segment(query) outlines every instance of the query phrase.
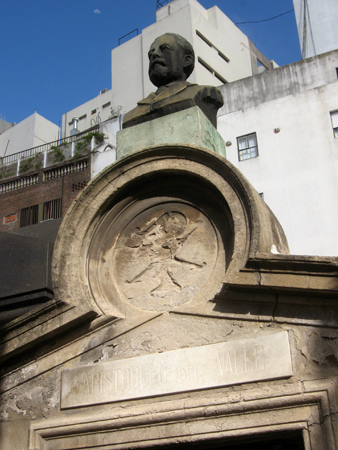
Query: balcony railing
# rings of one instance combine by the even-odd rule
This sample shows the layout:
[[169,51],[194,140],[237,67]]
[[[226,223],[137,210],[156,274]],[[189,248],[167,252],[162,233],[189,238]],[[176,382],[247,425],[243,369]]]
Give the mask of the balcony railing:
[[0,184],[0,194],[2,194],[16,190],[29,186],[33,185],[38,183],[38,174],[33,174],[11,181],[10,181]]
[[52,147],[57,147],[63,144],[69,144],[83,138],[88,134],[99,129],[99,125],[97,125],[79,134],[54,141],[35,147],[31,148],[0,158],[0,165],[4,166],[12,164],[18,161],[18,160],[22,160],[27,159],[33,157],[38,154],[51,151]]
[[54,168],[44,171],[43,176],[43,181],[47,181],[73,173],[87,169],[89,165],[89,163],[88,159],[84,159],[73,163],[67,164],[66,164],[60,167]]

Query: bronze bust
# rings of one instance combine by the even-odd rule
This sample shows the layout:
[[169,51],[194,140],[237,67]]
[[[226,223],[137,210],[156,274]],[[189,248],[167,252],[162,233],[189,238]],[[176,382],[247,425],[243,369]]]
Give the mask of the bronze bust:
[[182,37],[176,34],[171,33],[167,33],[155,39],[148,52],[149,62],[149,77],[152,83],[158,88],[157,91],[150,94],[144,99],[138,102],[138,106],[124,115],[123,128],[125,128],[151,120],[195,106],[198,106],[208,118],[212,124],[216,127],[216,117],[218,109],[223,105],[223,99],[222,95],[218,89],[212,86],[200,86],[196,84],[192,84],[186,81],[193,71],[195,59],[194,51],[190,43]]

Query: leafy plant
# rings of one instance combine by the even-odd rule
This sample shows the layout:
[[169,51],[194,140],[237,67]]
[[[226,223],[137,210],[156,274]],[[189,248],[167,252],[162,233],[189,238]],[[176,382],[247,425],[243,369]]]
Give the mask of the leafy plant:
[[35,169],[37,169],[37,170],[41,168],[43,164],[44,163],[40,160],[36,161],[34,165]]
[[55,163],[62,162],[65,158],[63,151],[60,147],[52,146],[51,148],[53,151],[53,160]]
[[78,141],[77,142],[75,146],[75,152],[73,157],[74,159],[79,157],[83,155],[84,152],[88,146],[91,142],[94,136],[96,144],[99,144],[103,142],[103,140],[107,138],[103,133],[95,132],[91,132],[87,134],[87,135],[83,137]]
[[80,154],[84,151],[88,144],[89,143],[85,140],[80,140],[82,141],[78,141],[75,146],[76,151]]
[[83,141],[84,140],[89,144],[94,136],[95,139],[95,142],[99,144],[103,142],[103,140],[107,138],[104,134],[96,131],[97,132],[91,132],[87,134],[87,135],[83,137]]
[[12,177],[16,175],[16,172],[12,170],[11,170],[9,166],[3,166],[0,170],[0,179],[5,178],[7,178]]
[[31,157],[24,161],[25,162],[20,163],[20,167],[19,172],[21,174],[28,171],[33,168],[33,165],[34,157]]

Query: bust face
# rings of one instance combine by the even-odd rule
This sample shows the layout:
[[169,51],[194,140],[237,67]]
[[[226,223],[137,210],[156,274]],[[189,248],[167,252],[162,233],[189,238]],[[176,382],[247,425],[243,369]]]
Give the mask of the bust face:
[[184,67],[189,63],[189,55],[186,55],[180,46],[179,46],[175,37],[167,34],[164,34],[155,40],[151,46],[148,53],[149,61],[149,78],[154,85],[158,87],[162,86],[174,81],[185,81],[187,77],[184,71]]

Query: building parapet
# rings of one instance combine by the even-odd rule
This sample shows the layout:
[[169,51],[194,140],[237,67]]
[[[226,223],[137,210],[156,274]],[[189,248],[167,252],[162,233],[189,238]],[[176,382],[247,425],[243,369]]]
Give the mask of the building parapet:
[[16,180],[11,180],[4,183],[0,184],[0,194],[6,193],[15,190],[34,185],[38,183],[38,174],[36,173],[31,175],[15,179]]
[[218,116],[253,107],[290,95],[294,95],[320,87],[328,84],[337,82],[338,50],[334,51],[271,70],[265,71],[259,74],[238,80],[219,87],[225,100],[223,107],[218,111]]
[[[42,181],[44,182],[48,181],[87,169],[90,163],[88,156],[87,158],[83,158],[76,161],[50,168],[46,170],[43,170]],[[18,177],[14,179],[8,180],[0,184],[0,195],[16,190],[35,185],[39,183],[39,172],[37,172],[26,176]]]
[[[41,168],[44,172],[43,181],[55,178],[84,169],[88,167],[88,159],[82,158],[94,152],[96,147],[101,144],[105,137],[103,133],[99,133],[96,127],[75,136],[73,136],[58,142],[54,142],[32,149],[28,149],[25,157],[22,156],[23,151],[11,156],[17,156],[4,164],[0,165],[0,179],[13,179],[5,182],[0,185],[0,193],[6,192],[24,187],[28,185],[25,180],[29,178],[27,175],[34,175],[28,172],[39,171]],[[41,151],[41,147],[44,147],[44,151]],[[57,175],[60,171],[61,175]],[[51,145],[56,143],[58,145]],[[86,165],[86,167],[81,166]]]
[[68,145],[74,142],[75,143],[85,137],[89,134],[98,131],[100,125],[96,125],[83,132],[73,136],[69,136],[65,138],[54,141],[38,146],[31,148],[0,158],[0,165],[4,166],[9,165],[15,163],[19,160],[25,160],[33,157],[39,154],[47,152],[53,151],[53,147],[54,148],[60,147],[60,145]]
[[70,174],[76,172],[87,169],[89,165],[89,159],[87,158],[85,159],[84,159],[57,167],[51,168],[43,172],[43,181],[47,181]]

